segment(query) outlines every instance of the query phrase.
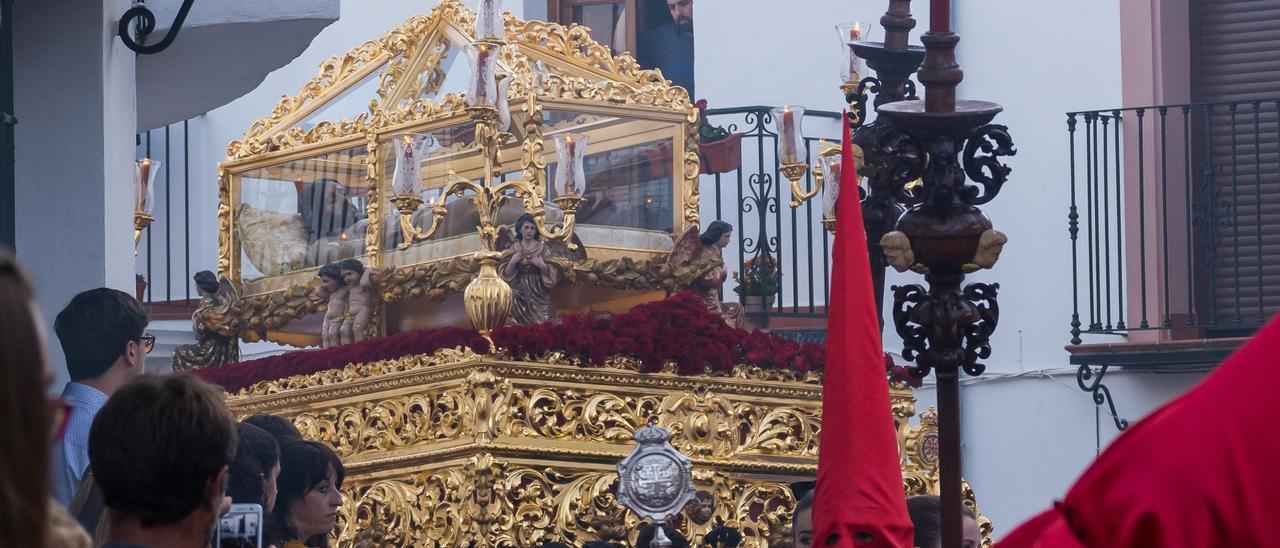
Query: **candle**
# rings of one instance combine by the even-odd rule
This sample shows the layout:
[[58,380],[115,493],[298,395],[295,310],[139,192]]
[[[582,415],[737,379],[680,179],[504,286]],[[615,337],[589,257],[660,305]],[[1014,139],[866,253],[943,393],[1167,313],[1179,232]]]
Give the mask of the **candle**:
[[[569,195],[576,194],[576,170],[572,164],[565,174],[564,194]],[[572,136],[570,135],[565,137],[565,146],[568,159],[571,163],[576,164],[575,157],[575,152],[576,144]]]
[[557,163],[555,172],[554,189],[557,196],[577,196],[581,190],[579,186],[585,187],[587,183],[583,163],[590,136],[583,134],[565,134],[557,135],[555,143],[557,151]]
[[950,0],[931,0],[930,9],[930,32],[945,33],[950,32]]
[[398,196],[412,195],[416,190],[421,178],[420,164],[416,155],[418,146],[411,135],[403,135],[398,146],[399,150],[393,178],[392,187],[393,193]]
[[796,155],[794,128],[794,120],[793,113],[789,107],[783,107],[780,124],[781,154],[782,158],[779,160],[783,163],[794,163]]
[[[845,54],[847,55],[849,67],[849,72],[847,80],[852,81],[856,80],[860,78],[860,59],[846,46]],[[853,26],[850,30],[850,41],[857,41],[862,39],[862,30],[859,22],[854,22]]]
[[488,60],[491,52],[486,48],[481,48],[477,51],[478,59],[478,65],[482,69],[476,74],[479,80],[477,88],[477,101],[482,103],[487,104],[487,92],[489,75],[487,74]]
[[824,218],[835,219],[837,201],[839,196],[841,172],[841,163],[838,155],[821,158],[819,166],[823,168],[824,176],[822,199],[822,209]]
[[149,159],[143,159],[139,165],[139,174],[137,191],[137,195],[135,201],[135,210],[139,212],[146,212],[150,209],[147,198],[150,179],[150,171],[151,165]]

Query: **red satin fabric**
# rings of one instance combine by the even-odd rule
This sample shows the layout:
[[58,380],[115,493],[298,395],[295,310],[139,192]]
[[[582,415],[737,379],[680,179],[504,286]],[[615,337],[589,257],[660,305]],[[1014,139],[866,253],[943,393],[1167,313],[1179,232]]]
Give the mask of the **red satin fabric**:
[[1102,547],[1135,547],[1280,546],[1280,441],[1276,415],[1280,408],[1280,321],[1274,319],[1203,382],[1138,423],[1114,441],[1076,483],[1057,507],[1023,524],[1000,543],[1000,548],[1077,546]]

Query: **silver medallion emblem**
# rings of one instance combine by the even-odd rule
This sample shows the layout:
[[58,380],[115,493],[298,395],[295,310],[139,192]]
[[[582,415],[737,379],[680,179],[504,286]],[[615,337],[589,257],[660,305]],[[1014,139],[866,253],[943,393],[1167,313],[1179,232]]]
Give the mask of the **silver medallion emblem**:
[[669,432],[651,424],[637,430],[633,436],[638,446],[617,465],[620,484],[618,498],[620,503],[641,517],[647,517],[659,523],[680,511],[694,496],[691,461],[669,444]]

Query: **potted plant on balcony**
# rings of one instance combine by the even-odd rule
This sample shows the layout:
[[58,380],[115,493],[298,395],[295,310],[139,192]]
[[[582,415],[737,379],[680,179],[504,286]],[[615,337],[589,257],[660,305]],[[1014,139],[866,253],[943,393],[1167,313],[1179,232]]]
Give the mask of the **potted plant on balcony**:
[[731,133],[719,126],[712,126],[709,122],[705,113],[708,104],[705,99],[697,101],[696,105],[699,110],[699,123],[698,127],[699,141],[699,153],[703,174],[717,174],[729,172],[738,169],[741,164],[741,133]]
[[748,313],[762,313],[773,304],[780,287],[780,272],[775,258],[770,253],[764,253],[744,262],[742,274],[734,273],[734,278],[739,284],[733,289],[739,296],[741,302]]

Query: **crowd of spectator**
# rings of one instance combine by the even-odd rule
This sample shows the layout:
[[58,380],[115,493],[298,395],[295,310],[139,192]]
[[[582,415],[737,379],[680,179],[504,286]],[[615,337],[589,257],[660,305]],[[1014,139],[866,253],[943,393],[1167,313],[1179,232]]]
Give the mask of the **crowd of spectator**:
[[145,375],[145,356],[154,347],[154,337],[147,332],[148,316],[134,296],[104,287],[77,294],[57,316],[53,326],[66,359],[70,380],[58,397],[46,398],[54,374],[45,353],[45,329],[35,306],[33,286],[11,255],[0,250],[0,547],[202,548],[211,544],[219,521],[233,503],[258,505],[265,528],[264,545],[285,548],[325,546],[336,524],[345,469],[328,445],[304,440],[289,421],[272,415],[257,415],[237,424],[220,390],[190,375]]

